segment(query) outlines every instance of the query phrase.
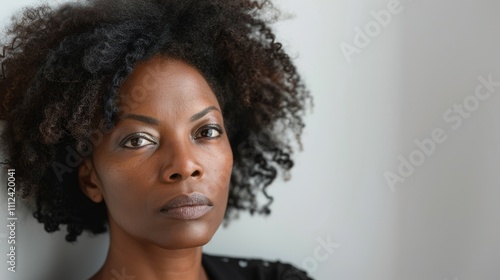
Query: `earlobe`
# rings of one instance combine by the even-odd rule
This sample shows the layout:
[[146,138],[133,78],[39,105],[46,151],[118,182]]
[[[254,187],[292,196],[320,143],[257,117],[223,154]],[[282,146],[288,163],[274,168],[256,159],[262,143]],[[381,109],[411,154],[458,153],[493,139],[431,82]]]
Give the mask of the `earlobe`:
[[80,188],[85,195],[94,202],[98,203],[102,202],[103,198],[98,178],[93,164],[90,159],[85,159],[80,165],[78,169],[78,177]]

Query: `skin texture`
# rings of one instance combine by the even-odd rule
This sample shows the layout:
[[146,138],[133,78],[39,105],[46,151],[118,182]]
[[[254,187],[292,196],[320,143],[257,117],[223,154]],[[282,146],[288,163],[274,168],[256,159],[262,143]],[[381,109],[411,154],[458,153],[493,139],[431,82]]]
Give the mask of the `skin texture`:
[[[305,125],[303,117],[312,100],[293,62],[268,24],[279,18],[279,13],[268,0],[87,0],[25,8],[22,13],[15,14],[10,25],[6,29],[3,51],[0,55],[0,119],[6,122],[0,137],[0,148],[8,158],[4,163],[6,169],[16,169],[16,193],[36,205],[33,214],[47,232],[66,231],[65,241],[76,242],[83,232],[100,234],[108,230],[108,214],[104,203],[96,204],[81,192],[77,174],[80,160],[89,156],[89,150],[117,122],[124,100],[119,91],[137,64],[159,54],[184,61],[198,69],[216,94],[224,116],[226,130],[233,153],[233,166],[224,226],[236,221],[240,212],[263,215],[270,214],[274,199],[267,190],[278,176],[288,179],[294,164],[294,153],[302,147],[300,140]],[[142,93],[134,90],[135,99],[141,100]],[[151,80],[141,81],[147,89],[151,84]]]
[[[202,246],[210,240],[223,220],[226,207],[233,160],[231,148],[224,129],[223,117],[215,94],[198,70],[182,61],[156,56],[138,65],[120,90],[120,117],[114,130],[105,136],[100,144],[94,147],[92,156],[80,165],[78,175],[82,190],[95,204],[104,200],[107,207],[110,232],[110,248],[104,267],[91,279],[111,279],[113,269],[119,272],[126,267],[126,273],[145,279],[207,279],[201,264]],[[169,217],[161,211],[164,204],[179,194],[201,193],[211,201],[211,209],[200,218],[188,220]]]

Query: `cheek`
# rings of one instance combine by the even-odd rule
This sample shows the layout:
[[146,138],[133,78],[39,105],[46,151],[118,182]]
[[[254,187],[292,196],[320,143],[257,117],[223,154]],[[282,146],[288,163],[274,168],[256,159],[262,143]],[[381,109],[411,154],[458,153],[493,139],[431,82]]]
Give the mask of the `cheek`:
[[233,165],[233,157],[231,149],[228,141],[227,144],[222,147],[221,151],[219,151],[218,156],[213,156],[207,159],[209,163],[209,168],[206,173],[209,177],[208,181],[213,182],[211,191],[214,194],[216,194],[219,200],[222,199],[226,200],[223,204],[226,204]]
[[[147,174],[148,170],[147,169],[143,170],[138,166],[131,166],[129,164],[123,163],[107,163],[108,168],[102,168],[103,172],[101,179],[103,196],[107,206],[108,210],[113,217],[120,220],[120,216],[125,217],[133,218],[133,213],[129,213],[133,208],[135,213],[141,212],[141,208],[145,210],[146,206],[144,201],[137,198],[144,197],[144,193],[147,192],[147,188],[150,184],[149,180],[153,177],[151,174]],[[143,176],[137,176],[137,174],[143,174]]]

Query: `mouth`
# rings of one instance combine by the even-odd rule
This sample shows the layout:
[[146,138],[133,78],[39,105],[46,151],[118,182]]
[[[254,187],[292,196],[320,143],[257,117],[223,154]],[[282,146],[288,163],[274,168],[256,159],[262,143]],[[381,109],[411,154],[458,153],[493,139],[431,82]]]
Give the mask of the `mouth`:
[[205,195],[198,193],[192,193],[190,194],[182,194],[175,197],[167,202],[160,210],[161,213],[171,218],[178,219],[187,220],[191,220],[199,218],[203,216],[209,212],[212,208],[213,204]]

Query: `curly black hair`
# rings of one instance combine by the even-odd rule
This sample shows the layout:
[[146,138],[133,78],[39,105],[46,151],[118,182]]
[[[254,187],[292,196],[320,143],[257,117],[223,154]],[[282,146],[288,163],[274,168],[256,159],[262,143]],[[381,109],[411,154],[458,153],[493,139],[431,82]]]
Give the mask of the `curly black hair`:
[[[290,58],[277,40],[262,12],[268,9],[274,9],[268,1],[232,0],[89,0],[54,7],[46,5],[27,8],[13,21],[6,34],[8,39],[0,56],[1,69],[0,86],[0,117],[6,124],[2,137],[4,151],[8,158],[5,164],[16,170],[17,191],[22,197],[36,202],[35,217],[44,225],[47,232],[59,231],[60,225],[67,225],[66,241],[73,242],[85,229],[95,234],[106,231],[107,217],[105,203],[96,204],[86,197],[79,188],[76,171],[83,158],[90,156],[92,148],[103,134],[110,131],[124,109],[119,106],[119,89],[137,64],[156,55],[179,59],[193,65],[202,73],[213,89],[221,106],[234,159],[230,190],[225,220],[230,220],[240,210],[269,215],[272,198],[265,190],[276,177],[279,169],[285,174],[293,167],[292,156],[304,128],[303,116],[311,98]],[[265,202],[259,201],[263,193]]]

